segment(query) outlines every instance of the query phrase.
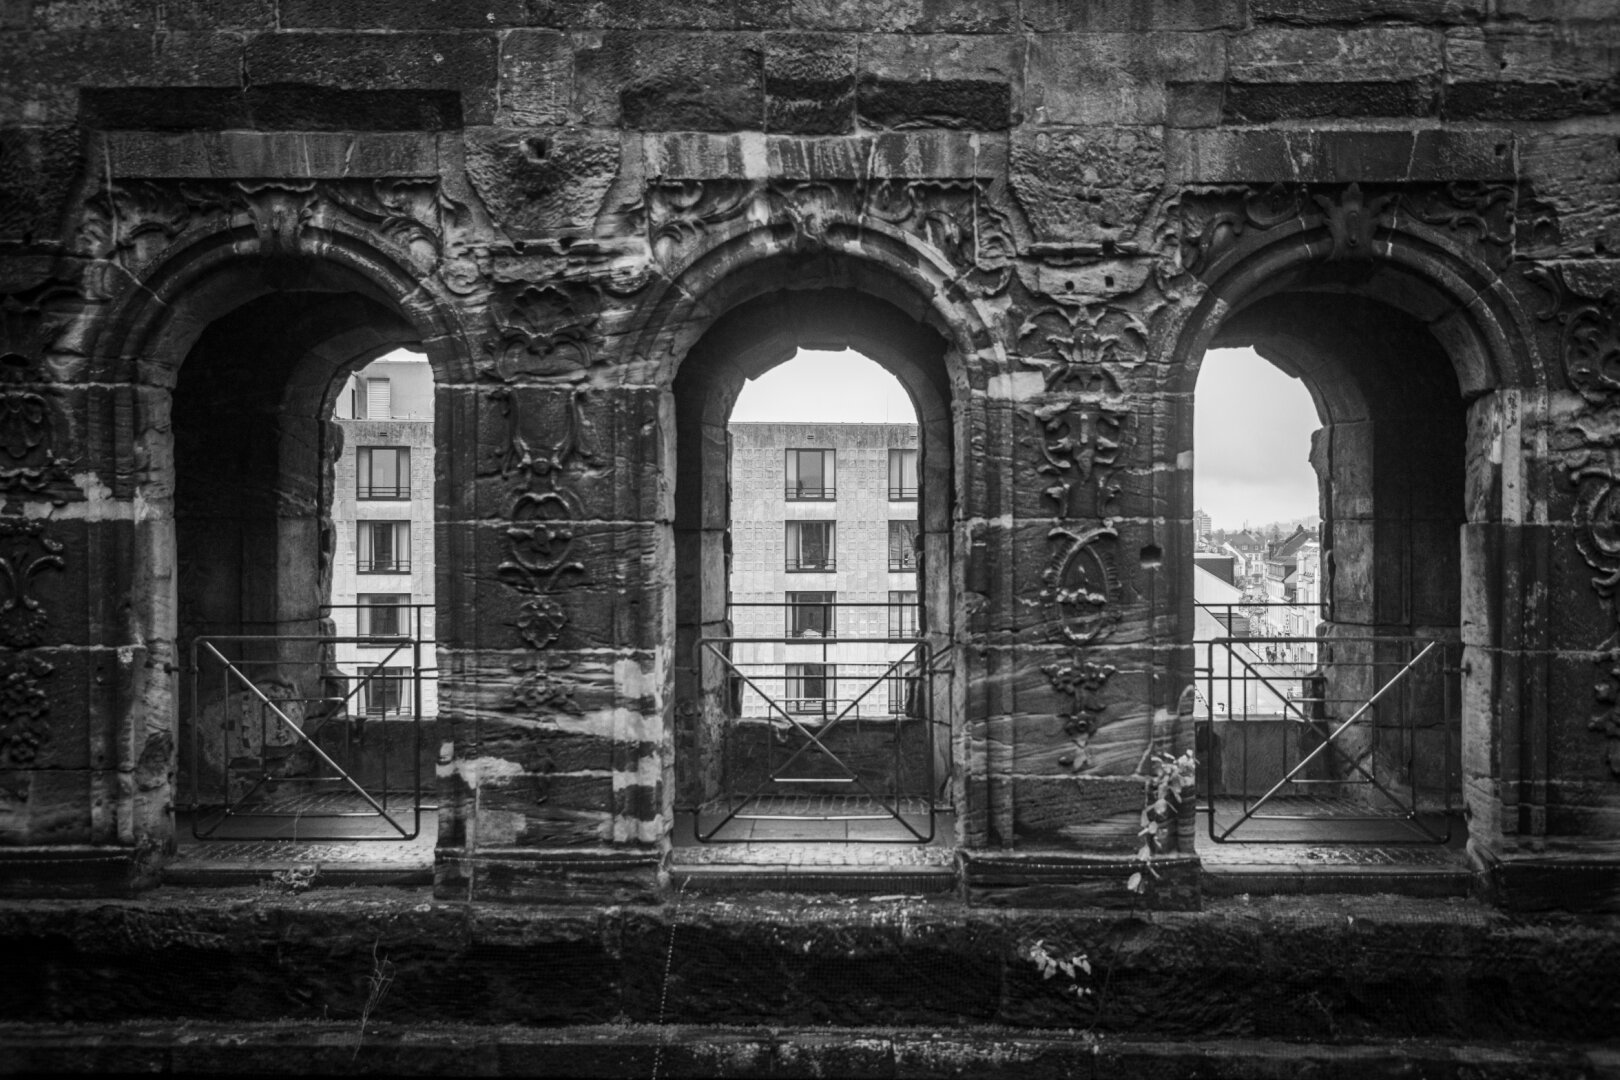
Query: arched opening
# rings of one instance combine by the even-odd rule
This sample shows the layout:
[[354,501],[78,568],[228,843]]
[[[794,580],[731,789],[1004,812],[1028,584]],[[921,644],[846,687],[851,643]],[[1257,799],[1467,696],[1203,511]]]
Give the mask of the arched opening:
[[1307,388],[1321,427],[1310,439],[1309,460],[1319,482],[1318,528],[1225,546],[1239,578],[1226,603],[1201,602],[1195,581],[1182,625],[1193,630],[1199,705],[1200,793],[1208,827],[1198,838],[1207,853],[1226,843],[1460,844],[1462,710],[1460,688],[1462,603],[1461,534],[1465,519],[1466,405],[1452,361],[1427,324],[1389,304],[1330,287],[1295,288],[1255,299],[1226,318],[1210,340],[1213,347],[1249,347]]
[[[945,340],[882,301],[842,289],[771,294],[743,304],[718,321],[690,352],[675,381],[678,470],[676,495],[677,625],[675,800],[682,827],[705,840],[734,839],[715,830],[751,797],[805,792],[797,816],[828,822],[847,815],[825,811],[841,786],[868,794],[915,796],[947,806],[953,794],[950,768],[960,694],[939,660],[948,655],[952,633],[954,456]],[[749,381],[791,361],[800,349],[855,351],[888,373],[902,387],[915,423],[847,425],[820,423],[762,424],[752,431],[732,427],[734,407]],[[783,838],[860,841],[840,821]],[[804,768],[783,782],[765,783],[772,749]],[[881,840],[925,843],[935,837],[932,816]],[[885,746],[881,771],[862,771],[867,742]],[[742,676],[749,664],[768,662],[771,670],[759,680]],[[895,768],[896,749],[915,763]],[[705,820],[700,811],[726,808]]]
[[[182,846],[201,840],[393,840],[416,843],[431,860],[433,795],[428,736],[436,670],[433,610],[437,574],[433,550],[436,460],[434,374],[420,352],[420,332],[382,299],[351,290],[258,289],[259,294],[218,314],[150,375],[168,382],[168,427],[148,434],[148,458],[158,464],[149,481],[157,509],[172,509],[173,596],[153,596],[159,610],[168,602],[182,678],[171,706],[177,719]],[[356,418],[355,372],[372,372],[373,395]],[[204,849],[189,848],[186,858],[208,858]],[[386,489],[369,482],[387,474]]]

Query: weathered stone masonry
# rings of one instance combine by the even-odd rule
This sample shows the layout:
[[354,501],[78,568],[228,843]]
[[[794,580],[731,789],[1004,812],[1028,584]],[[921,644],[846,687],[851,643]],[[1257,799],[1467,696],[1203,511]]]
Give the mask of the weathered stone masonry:
[[[923,466],[924,603],[960,674],[952,735],[969,895],[1008,898],[1055,873],[1078,899],[1135,851],[1142,751],[1191,745],[1177,702],[1190,674],[1191,397],[1208,346],[1250,343],[1312,386],[1326,425],[1317,443],[1334,632],[1428,633],[1465,643],[1462,780],[1473,858],[1504,902],[1620,903],[1620,457],[1620,21],[1600,2],[1507,0],[1137,0],[907,3],[343,3],[59,2],[0,7],[0,827],[14,891],[124,888],[156,881],[171,843],[187,637],[312,625],[324,570],[315,438],[331,378],[401,343],[425,348],[438,381],[441,897],[656,899],[674,809],[710,784],[699,719],[720,693],[716,673],[694,667],[695,636],[725,617],[724,424],[741,381],[803,345],[853,345],[893,369],[918,400]],[[1188,820],[1169,877],[1183,881],[1196,862]]]

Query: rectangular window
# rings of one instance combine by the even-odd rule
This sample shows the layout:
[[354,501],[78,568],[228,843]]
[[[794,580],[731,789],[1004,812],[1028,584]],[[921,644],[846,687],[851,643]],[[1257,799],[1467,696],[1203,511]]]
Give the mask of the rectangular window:
[[410,632],[408,616],[409,595],[393,594],[358,594],[357,599],[357,633],[363,637],[393,637],[408,636]]
[[818,663],[786,664],[786,689],[784,706],[789,713],[830,713],[835,707],[835,697],[836,677],[834,665]]
[[786,522],[786,571],[831,571],[835,569],[834,548],[835,531],[833,522],[819,521]]
[[386,378],[373,378],[366,380],[367,400],[366,420],[391,420],[391,387],[390,380]]
[[919,594],[915,591],[890,591],[888,611],[889,637],[918,637],[919,624],[917,603]]
[[917,524],[914,520],[890,520],[889,525],[889,571],[894,572],[914,571],[916,567],[916,554],[915,543]]
[[888,497],[890,501],[915,501],[918,497],[918,478],[917,467],[918,455],[916,449],[890,449],[888,461]]
[[786,592],[787,604],[787,636],[823,638],[835,636],[835,607],[836,593],[825,591]]
[[816,500],[823,501],[835,499],[835,456],[832,450],[791,449],[786,451],[786,478],[785,499],[792,501]]
[[403,447],[359,447],[357,454],[358,498],[365,500],[382,499],[410,499],[410,449]]
[[411,669],[407,667],[391,667],[362,668],[361,683],[357,697],[361,711],[368,716],[401,715],[407,699],[407,686]]
[[358,523],[357,571],[361,573],[408,573],[410,569],[410,523],[406,521],[362,521]]

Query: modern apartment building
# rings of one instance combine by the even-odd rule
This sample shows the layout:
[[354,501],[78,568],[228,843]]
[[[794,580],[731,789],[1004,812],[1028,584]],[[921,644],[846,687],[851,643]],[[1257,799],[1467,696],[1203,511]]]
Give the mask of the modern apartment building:
[[[422,667],[434,668],[434,379],[424,356],[397,350],[350,376],[339,395],[332,426],[338,432],[330,514],[336,534],[331,591],[332,616],[337,637],[419,637]],[[372,715],[410,715],[414,707],[410,652],[385,643],[337,645],[336,663],[351,680],[368,673],[354,699],[353,710]],[[437,710],[436,680],[422,679],[422,716],[433,716]]]
[[735,663],[755,684],[741,687],[742,716],[772,716],[767,694],[790,713],[835,715],[853,704],[852,716],[890,716],[905,711],[905,681],[886,670],[907,652],[907,646],[881,640],[914,636],[918,627],[917,595],[918,437],[915,424],[733,423],[731,427],[731,599],[734,636],[782,639],[736,646]]

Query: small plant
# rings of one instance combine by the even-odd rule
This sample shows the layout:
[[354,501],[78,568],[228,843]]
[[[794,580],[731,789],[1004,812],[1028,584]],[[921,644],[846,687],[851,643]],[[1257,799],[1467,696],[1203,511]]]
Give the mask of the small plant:
[[1057,955],[1047,948],[1044,940],[1038,939],[1024,950],[1025,956],[1034,963],[1044,979],[1050,980],[1060,974],[1069,981],[1062,991],[1065,995],[1072,995],[1078,1001],[1082,1001],[1094,993],[1090,987],[1081,983],[1082,976],[1089,980],[1093,970],[1086,953],[1076,953],[1067,957]]
[[370,1016],[387,992],[394,980],[395,965],[384,956],[378,959],[378,942],[374,942],[372,954],[373,970],[366,980],[369,988],[368,996],[362,1008],[353,1057],[357,1057]]
[[[1174,823],[1179,816],[1183,793],[1193,788],[1196,782],[1197,761],[1193,750],[1187,750],[1178,757],[1167,753],[1151,754],[1145,763],[1151,763],[1151,771],[1146,777],[1146,790],[1139,831],[1142,842],[1137,854],[1147,871],[1156,880],[1161,876],[1152,863],[1156,856],[1165,854],[1174,836]],[[1126,887],[1130,892],[1140,895],[1144,893],[1148,884],[1141,870],[1128,877]],[[1161,844],[1160,835],[1168,830],[1170,836]]]

